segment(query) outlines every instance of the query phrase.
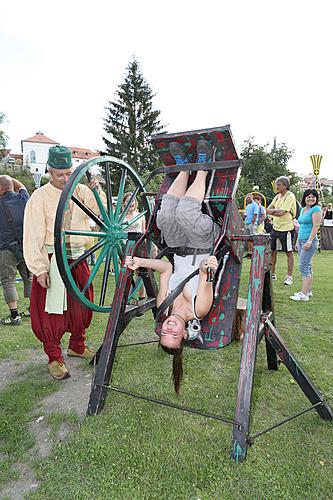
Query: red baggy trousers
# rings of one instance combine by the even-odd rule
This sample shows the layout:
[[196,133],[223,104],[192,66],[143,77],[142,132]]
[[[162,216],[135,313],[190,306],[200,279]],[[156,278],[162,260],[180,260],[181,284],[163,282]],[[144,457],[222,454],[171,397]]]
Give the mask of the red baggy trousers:
[[[50,314],[44,311],[47,289],[40,286],[35,276],[33,276],[30,304],[31,323],[32,329],[37,338],[43,343],[44,350],[49,359],[49,363],[56,361],[62,363],[64,362],[60,345],[61,339],[65,332],[70,332],[71,334],[68,347],[81,355],[85,348],[85,331],[89,327],[92,317],[92,311],[81,304],[67,293],[67,310],[60,314]],[[86,261],[82,261],[72,272],[75,281],[81,290],[87,281],[89,276],[89,269]],[[91,285],[86,293],[86,297],[93,302],[93,289]]]

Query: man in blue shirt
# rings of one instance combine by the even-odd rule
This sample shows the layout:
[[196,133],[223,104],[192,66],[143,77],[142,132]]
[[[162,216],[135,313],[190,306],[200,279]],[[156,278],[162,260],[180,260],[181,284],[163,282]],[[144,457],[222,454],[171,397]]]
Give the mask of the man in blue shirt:
[[[248,193],[246,196],[246,206],[244,222],[245,224],[245,234],[250,235],[257,233],[257,227],[256,222],[258,215],[259,209],[258,204],[254,202],[252,194]],[[248,252],[245,258],[252,258],[253,243],[252,241],[248,241]]]
[[10,316],[1,320],[0,325],[19,325],[21,322],[21,317],[18,312],[17,306],[16,275],[18,269],[24,283],[24,297],[30,297],[32,278],[24,261],[22,252],[23,224],[24,211],[29,195],[25,187],[21,182],[6,175],[0,175],[0,279],[3,289],[4,298],[10,310]]

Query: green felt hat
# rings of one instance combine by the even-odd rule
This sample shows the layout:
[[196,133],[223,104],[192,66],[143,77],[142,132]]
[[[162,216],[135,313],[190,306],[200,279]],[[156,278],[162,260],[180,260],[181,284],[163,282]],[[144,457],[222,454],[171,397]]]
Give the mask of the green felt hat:
[[63,146],[58,145],[50,148],[49,147],[49,151],[47,165],[52,168],[57,169],[68,169],[72,167],[72,154],[71,150]]

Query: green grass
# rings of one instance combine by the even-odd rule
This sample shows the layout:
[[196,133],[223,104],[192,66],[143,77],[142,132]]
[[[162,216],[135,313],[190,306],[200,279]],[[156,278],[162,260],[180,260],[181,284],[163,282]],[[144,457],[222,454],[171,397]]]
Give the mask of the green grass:
[[[322,421],[316,412],[311,412],[259,438],[249,450],[246,462],[236,466],[228,457],[231,446],[231,426],[110,392],[103,411],[98,417],[86,417],[80,425],[74,415],[57,413],[48,417],[52,429],[57,430],[62,422],[69,422],[73,430],[67,441],[59,444],[48,458],[38,460],[34,465],[40,488],[28,498],[53,499],[97,498],[224,499],[252,498],[282,499],[331,499],[333,489],[333,423]],[[158,350],[154,344],[118,350],[113,373],[113,383],[150,396],[233,418],[235,409],[241,344],[235,343],[225,349],[208,352],[187,349],[185,355],[185,377],[180,398],[175,395],[170,380],[171,358]],[[333,335],[330,306],[333,272],[333,252],[325,251],[314,258],[314,298],[309,303],[294,303],[288,297],[301,286],[296,262],[294,275],[296,284],[292,287],[283,286],[286,266],[285,255],[278,255],[278,281],[273,283],[277,328],[308,374],[321,390],[332,407],[333,403],[332,377],[333,373],[332,354]],[[7,466],[3,481],[10,477],[9,465],[19,459],[24,460],[26,452],[34,441],[27,431],[28,414],[43,396],[57,388],[44,371],[29,369],[29,379],[16,382],[1,393],[1,407],[7,422],[0,437],[0,451],[6,458],[7,450],[14,449],[13,458]],[[263,429],[293,413],[311,406],[284,366],[276,372],[267,371],[264,345],[259,345],[253,396],[251,434]],[[27,327],[1,328],[1,358],[23,358],[22,350],[41,348]],[[122,340],[154,338],[152,316],[148,313],[130,324]],[[95,313],[89,333],[89,343],[97,348],[104,334],[107,316]],[[249,264],[245,261],[240,294],[246,297]]]

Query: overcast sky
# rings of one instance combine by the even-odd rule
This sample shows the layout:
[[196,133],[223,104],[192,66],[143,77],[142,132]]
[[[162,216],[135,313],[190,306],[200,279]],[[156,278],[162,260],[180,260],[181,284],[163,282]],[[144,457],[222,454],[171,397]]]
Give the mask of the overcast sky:
[[332,134],[333,94],[332,60],[333,34],[330,0],[282,0],[278,1],[262,0],[168,0],[164,2],[156,0],[101,0],[87,1],[9,0],[0,3],[0,108],[8,117],[5,129],[13,152],[20,152],[20,141],[42,131],[49,137],[65,145],[102,149],[104,108],[123,79],[128,62],[134,54],[140,62],[143,74],[156,95],[154,104],[161,112],[161,119],[169,132],[174,132],[230,124],[239,151],[246,137],[254,136],[257,144],[272,144],[274,136],[295,152],[288,168],[299,173],[312,172],[310,154],[323,154],[321,175],[333,178],[333,153]]

